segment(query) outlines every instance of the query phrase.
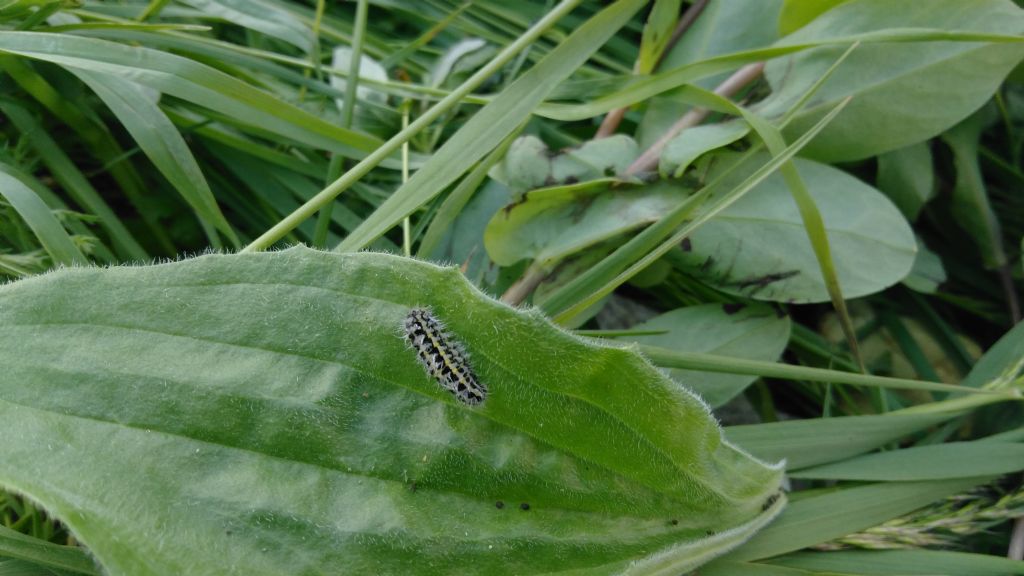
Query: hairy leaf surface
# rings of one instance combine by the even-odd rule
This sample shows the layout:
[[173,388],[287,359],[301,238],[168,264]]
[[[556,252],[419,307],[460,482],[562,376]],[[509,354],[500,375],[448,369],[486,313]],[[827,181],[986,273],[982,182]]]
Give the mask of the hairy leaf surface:
[[[382,254],[331,254],[296,248],[275,253],[205,257],[158,266],[67,269],[0,287],[0,451],[0,486],[25,494],[62,519],[112,575],[207,574],[520,574],[571,571],[575,574],[648,574],[691,567],[738,544],[775,515],[781,471],[754,459],[725,441],[705,405],[630,350],[583,341],[558,329],[537,313],[518,311],[483,296],[455,270]],[[467,352],[470,366],[489,392],[480,406],[463,405],[426,374],[402,333],[403,320],[413,307],[428,307]]]

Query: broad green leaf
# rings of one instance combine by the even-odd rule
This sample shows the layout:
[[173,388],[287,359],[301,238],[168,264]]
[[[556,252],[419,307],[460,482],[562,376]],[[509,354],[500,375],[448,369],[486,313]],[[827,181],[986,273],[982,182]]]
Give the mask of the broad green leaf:
[[496,213],[488,225],[484,238],[488,254],[496,263],[506,266],[527,258],[543,263],[553,263],[581,250],[656,221],[687,197],[690,191],[677,181],[663,181],[648,185],[635,186],[604,178],[584,183],[529,191],[521,199]]
[[[1024,55],[1024,46],[1013,44],[991,44],[931,42],[925,43],[869,43],[858,48],[815,97],[807,111],[797,116],[787,129],[789,135],[801,134],[837,101],[853,95],[852,104],[805,150],[804,155],[828,162],[855,160],[898,149],[936,135],[959,122],[983,104]],[[1009,0],[983,0],[967,3],[957,0],[894,3],[889,0],[852,0],[834,8],[782,40],[780,44],[798,44],[888,29],[898,31],[912,28],[1017,35],[1024,31],[1024,12]],[[764,73],[774,93],[757,107],[758,112],[769,117],[784,114],[842,51],[841,47],[812,49],[788,58],[769,61]]]
[[728,555],[728,560],[754,560],[771,557],[821,543],[877,525],[910,512],[937,500],[992,480],[988,478],[976,478],[921,482],[896,482],[872,484],[847,488],[806,497],[791,503],[774,524]]
[[730,144],[744,137],[750,132],[750,128],[745,122],[737,121],[698,126],[688,129],[670,141],[666,146],[659,160],[659,173],[663,176],[681,177],[692,162],[702,155],[713,150]]
[[947,279],[946,271],[939,256],[924,245],[920,238],[916,238],[917,246],[917,251],[911,271],[903,280],[903,284],[915,291],[928,294],[934,294]]
[[304,144],[358,158],[377,148],[382,143],[376,138],[332,124],[206,65],[170,53],[97,39],[64,34],[0,31],[0,51],[50,62],[72,69],[90,71],[130,78],[135,82],[221,113],[246,126],[253,126]]
[[[829,299],[813,250],[808,241],[799,211],[781,175],[773,175],[748,194],[690,235],[690,250],[684,253],[684,261],[691,264],[693,274],[723,291],[757,299],[790,302],[821,302]],[[914,260],[916,244],[910,227],[889,200],[868,185],[840,170],[808,160],[796,159],[795,163],[823,217],[839,279],[845,296],[851,298],[877,292],[902,279],[910,270]],[[749,161],[749,165],[729,176],[733,186],[769,157],[761,154]],[[738,157],[731,154],[722,154],[710,178]]]
[[784,556],[770,561],[777,565],[814,571],[848,573],[876,576],[907,575],[933,576],[938,574],[984,576],[1024,575],[1024,562],[989,555],[937,550],[899,550],[883,551],[866,551],[803,552]]
[[918,143],[883,154],[878,157],[878,164],[876,184],[878,189],[887,195],[897,206],[909,221],[915,221],[921,209],[935,194],[934,170],[931,150],[927,142]]
[[845,461],[820,466],[789,473],[792,478],[901,481],[932,480],[1008,474],[1024,469],[1024,444],[1008,442],[953,442],[935,445],[916,447],[867,455]]
[[552,153],[541,140],[533,136],[524,136],[514,141],[506,156],[490,172],[491,177],[501,182],[516,192],[557,185],[588,181],[622,174],[639,154],[636,142],[626,135],[615,135],[610,137],[587,141],[580,146]]
[[72,69],[73,73],[89,86],[105,103],[135,140],[146,155],[195,211],[199,217],[215,227],[238,247],[238,237],[222,213],[198,164],[182,136],[148,93],[140,85],[117,76],[85,70]]
[[[35,564],[79,574],[95,575],[99,573],[93,562],[82,548],[70,546],[62,546],[22,534],[4,526],[0,525],[0,557],[14,558]],[[38,569],[36,573],[48,573],[43,569]],[[4,574],[3,568],[0,568],[0,576]]]
[[[730,189],[723,186],[724,176],[709,183],[658,221],[645,229],[598,264],[564,286],[542,305],[544,310],[557,313],[556,322],[567,322],[611,292],[617,287],[675,248],[693,232],[741,198],[789,160],[846,105],[841,103],[817,125],[787,147],[785,151],[764,164],[742,182]],[[694,217],[695,210],[713,195],[722,195]],[[753,148],[747,156],[751,156],[757,151]]]
[[488,153],[521,124],[561,81],[574,72],[642,7],[644,0],[620,0],[592,17],[542,60],[526,72],[463,125],[412,178],[402,186],[336,248],[341,252],[361,249],[394,226],[405,217],[434,197]]
[[[768,46],[778,38],[777,31],[769,24],[776,20],[782,5],[782,0],[733,0],[729,2],[709,2],[694,23],[671,49],[661,64],[661,69],[666,70],[726,54]],[[712,78],[696,84],[705,88],[713,88],[721,78]]]
[[779,34],[787,35],[806,25],[825,12],[840,4],[850,0],[815,0],[809,2],[805,0],[784,0],[779,17]]
[[967,234],[977,247],[986,268],[993,268],[1007,264],[1007,256],[1003,245],[1000,222],[990,201],[979,163],[980,143],[982,134],[996,119],[995,110],[987,106],[948,131],[942,137],[953,153],[956,178],[950,206],[956,215],[955,221]]
[[[785,349],[789,339],[790,321],[788,317],[777,314],[775,310],[763,305],[744,306],[708,304],[676,309],[632,327],[633,330],[665,332],[660,334],[624,336],[619,339],[681,351],[704,353],[758,360],[775,361]],[[756,376],[671,369],[668,373],[673,379],[699,395],[713,407],[720,406],[735,396],[755,380]]]
[[726,436],[758,457],[770,460],[785,459],[790,470],[837,461],[868,452],[905,436],[953,418],[956,414],[933,413],[929,414],[893,414],[798,420],[749,425],[731,426],[726,429]]
[[[665,565],[681,573],[741,542],[776,514],[781,471],[726,443],[704,404],[672,382],[633,351],[579,339],[558,329],[537,313],[518,311],[485,297],[455,270],[377,253],[333,254],[296,247],[282,252],[205,257],[160,266],[68,269],[0,287],[0,453],[0,486],[27,495],[65,523],[110,575],[191,574],[450,574],[471,567],[481,575],[570,571],[576,574],[658,574]],[[469,354],[469,364],[489,393],[478,407],[461,404],[426,373],[401,332],[411,308],[428,306]]]
[[[836,52],[825,59],[814,79],[820,79],[824,71],[853,43],[914,43],[953,42],[966,43],[989,42],[1011,45],[1024,43],[1019,35],[923,28],[919,29],[892,29],[876,30],[848,36],[823,38],[803,43],[791,43],[786,39],[775,45],[716,56],[683,65],[651,76],[603,79],[595,84],[603,88],[601,97],[592,97],[596,89],[585,90],[592,82],[557,95],[565,98],[591,96],[586,102],[576,104],[546,103],[537,108],[536,115],[559,120],[583,120],[619,108],[646,101],[654,96],[691,84],[712,76],[737,69],[742,65],[771,59],[820,47],[836,47]],[[641,144],[647,143],[648,137],[639,137]],[[678,118],[678,114],[669,117]]]
[[51,210],[41,198],[43,185],[30,176],[0,162],[0,197],[10,204],[32,231],[54,263],[63,265],[84,264],[88,262]]

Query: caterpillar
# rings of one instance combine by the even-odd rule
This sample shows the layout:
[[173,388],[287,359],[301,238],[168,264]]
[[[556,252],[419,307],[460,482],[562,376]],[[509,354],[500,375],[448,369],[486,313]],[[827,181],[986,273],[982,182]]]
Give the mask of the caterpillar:
[[468,362],[466,353],[461,344],[450,337],[440,321],[429,308],[416,307],[412,309],[404,319],[402,325],[406,340],[417,353],[417,357],[427,373],[460,401],[471,406],[479,405],[484,401],[488,392],[486,386],[479,382]]

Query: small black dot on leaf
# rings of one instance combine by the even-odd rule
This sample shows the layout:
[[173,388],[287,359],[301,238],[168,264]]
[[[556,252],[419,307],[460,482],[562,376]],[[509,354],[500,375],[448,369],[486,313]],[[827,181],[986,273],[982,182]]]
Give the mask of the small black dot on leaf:
[[524,502],[520,504],[520,508],[521,510],[526,511],[530,510],[530,506],[529,504]]

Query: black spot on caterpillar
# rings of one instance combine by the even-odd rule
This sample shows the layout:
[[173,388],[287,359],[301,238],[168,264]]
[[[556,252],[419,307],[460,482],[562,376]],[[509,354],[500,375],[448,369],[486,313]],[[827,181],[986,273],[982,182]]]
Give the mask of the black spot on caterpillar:
[[781,497],[781,492],[776,492],[768,497],[761,507],[762,512],[768,511]]
[[466,353],[459,342],[451,338],[441,323],[428,308],[413,308],[403,321],[403,330],[407,341],[417,353],[417,357],[427,373],[431,377],[463,403],[473,406],[478,405],[486,399],[487,388],[479,382],[468,362]]

